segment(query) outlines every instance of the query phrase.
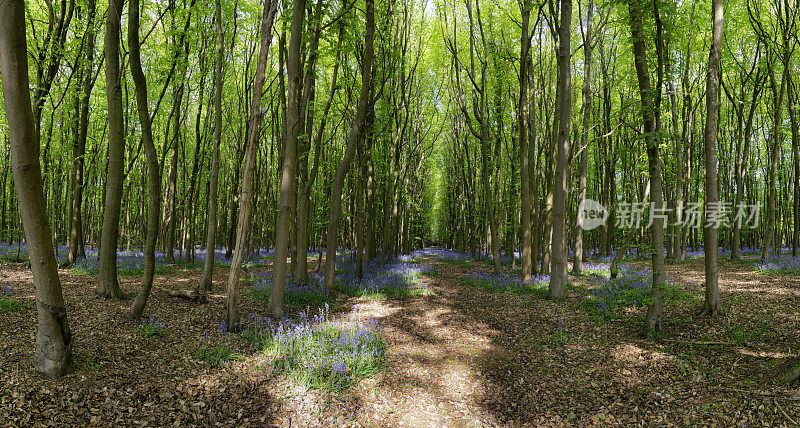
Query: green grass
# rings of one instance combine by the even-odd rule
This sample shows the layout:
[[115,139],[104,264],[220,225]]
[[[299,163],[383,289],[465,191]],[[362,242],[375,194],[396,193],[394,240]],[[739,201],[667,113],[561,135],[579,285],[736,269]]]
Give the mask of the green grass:
[[474,272],[466,276],[459,279],[461,285],[468,287],[476,288],[483,291],[493,293],[502,293],[507,292],[524,295],[534,295],[542,297],[547,297],[549,290],[549,283],[542,278],[535,277],[529,282],[523,283],[520,278],[514,275],[507,274],[499,275],[481,272]]
[[[638,308],[646,307],[652,303],[651,290],[651,277],[644,272],[633,272],[631,273],[624,273],[619,277],[612,280],[603,281],[597,286],[589,289],[587,298],[578,302],[576,306],[591,313],[594,320],[600,322],[610,319],[618,319],[626,312],[634,311]],[[699,289],[689,289],[668,282],[665,286],[664,304],[666,307],[673,306],[681,302],[699,302]]]
[[0,310],[7,312],[14,312],[20,309],[21,305],[16,300],[4,298],[0,298]]
[[139,333],[145,337],[164,336],[166,335],[166,325],[164,324],[153,316],[152,315],[149,319],[136,321],[135,323],[134,330]]
[[382,369],[385,364],[383,353],[386,346],[379,334],[375,330],[356,327],[348,327],[333,325],[316,325],[302,324],[265,339],[262,352],[269,359],[276,374],[285,376],[297,383],[312,389],[342,390]]
[[230,341],[226,339],[220,342],[212,344],[209,340],[194,351],[194,356],[198,359],[206,362],[213,366],[221,366],[225,362],[233,361],[239,359],[240,355],[236,350],[232,348]]
[[432,266],[427,269],[429,270],[424,271],[423,274],[424,275],[430,278],[437,278],[442,276],[442,272],[441,271],[437,265],[432,265]]

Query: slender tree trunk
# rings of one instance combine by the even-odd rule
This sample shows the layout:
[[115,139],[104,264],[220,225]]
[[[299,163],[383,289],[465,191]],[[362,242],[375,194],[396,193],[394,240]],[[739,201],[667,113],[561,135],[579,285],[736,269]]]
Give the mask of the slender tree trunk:
[[121,203],[123,192],[125,136],[123,117],[119,43],[120,25],[123,4],[123,0],[110,0],[106,17],[105,48],[105,66],[108,107],[108,161],[107,182],[100,248],[98,260],[99,269],[96,293],[102,297],[118,299],[127,297],[119,288],[117,273],[117,254]]
[[792,257],[798,256],[798,247],[800,247],[800,156],[799,152],[800,138],[800,125],[798,121],[796,109],[796,90],[790,73],[788,76],[788,86],[787,90],[788,96],[788,111],[791,125],[793,165],[794,169],[793,186],[794,191],[792,243]]
[[33,273],[37,316],[37,332],[35,349],[32,360],[35,370],[53,378],[59,378],[74,371],[72,355],[72,338],[55,257],[50,228],[47,216],[39,154],[39,136],[35,123],[29,90],[28,59],[24,1],[0,1],[0,26],[3,30],[0,34],[0,72],[2,76],[3,96],[9,130],[13,176],[30,259],[30,266]]
[[761,257],[763,263],[770,255],[772,248],[775,234],[777,197],[776,180],[776,174],[779,158],[782,115],[783,102],[786,80],[785,75],[789,73],[784,71],[784,77],[779,86],[776,82],[776,81],[771,63],[768,68],[775,105],[773,121],[773,132],[772,141],[770,146],[769,165],[767,181],[768,188],[767,207],[767,222],[765,231]]
[[292,18],[290,39],[287,60],[288,101],[287,106],[286,139],[284,150],[278,209],[278,217],[276,221],[276,238],[272,272],[272,286],[268,310],[276,319],[283,316],[283,298],[287,266],[287,253],[289,242],[289,235],[292,219],[292,210],[296,173],[298,137],[303,126],[300,114],[300,75],[302,71],[300,58],[302,33],[304,32],[305,0],[295,0]]
[[[706,97],[706,124],[704,136],[705,165],[706,169],[705,178],[705,189],[706,211],[717,209],[716,205],[719,201],[717,175],[717,132],[719,117],[719,82],[718,78],[720,71],[721,43],[724,21],[722,0],[712,0],[713,22],[713,36],[710,50],[707,74]],[[719,312],[719,296],[717,260],[718,254],[718,226],[707,221],[704,230],[705,262],[705,300],[703,312],[709,316],[716,316]]]
[[[590,87],[593,38],[592,28],[593,22],[593,1],[589,0],[587,7],[586,29],[583,42],[584,50],[584,71],[582,95],[583,95],[583,102],[582,109],[583,113],[579,179],[579,192],[578,201],[580,203],[586,199],[587,187],[588,157],[589,132],[591,115],[591,85]],[[583,229],[576,221],[573,269],[573,274],[580,275],[583,271],[582,267],[583,257]]]
[[139,22],[139,0],[129,0],[128,42],[131,72],[135,87],[137,106],[142,133],[142,142],[147,159],[148,171],[148,207],[146,239],[144,251],[144,269],[141,287],[131,310],[130,318],[135,320],[141,317],[150,294],[155,272],[155,250],[157,241],[160,216],[161,182],[159,159],[153,140],[151,122],[147,97],[147,84],[142,68],[140,55]]
[[217,221],[217,209],[221,135],[222,129],[222,99],[224,48],[224,41],[223,24],[221,10],[221,0],[215,0],[215,13],[217,44],[214,78],[214,136],[211,172],[209,185],[207,229],[206,242],[206,257],[202,279],[197,285],[195,292],[199,301],[205,302],[207,293],[212,289],[215,252],[215,248]]
[[[658,141],[654,134],[655,127],[654,106],[651,87],[642,27],[642,16],[640,0],[629,0],[630,25],[632,34],[634,59],[641,101],[644,126],[644,134],[648,136],[646,141],[648,160],[651,196],[651,203],[658,208],[663,205],[661,182],[661,168],[659,154]],[[654,217],[652,227],[652,240],[654,251],[652,258],[653,279],[652,284],[652,302],[647,311],[646,322],[650,331],[657,334],[661,328],[661,316],[665,291],[666,280],[664,270],[663,219]]]
[[239,208],[235,246],[227,283],[226,320],[226,327],[229,332],[237,332],[241,327],[238,306],[237,288],[242,268],[246,238],[250,223],[250,194],[252,187],[256,159],[261,113],[261,104],[262,92],[265,81],[265,72],[270,43],[272,38],[272,28],[278,2],[274,0],[266,0],[264,6],[260,31],[261,37],[260,49],[252,94],[252,99],[250,107],[249,126],[246,148],[244,171],[240,187]]
[[566,267],[567,262],[564,245],[565,237],[566,202],[568,172],[569,140],[571,108],[570,38],[571,34],[572,5],[571,0],[561,0],[558,63],[560,108],[558,112],[559,120],[559,129],[557,145],[556,172],[553,183],[553,208],[552,245],[552,267],[550,275],[549,298],[554,299],[563,299],[565,295]]
[[87,25],[85,36],[85,54],[82,85],[83,89],[79,111],[77,139],[74,148],[73,190],[70,209],[71,213],[69,239],[70,245],[67,260],[67,265],[72,265],[77,259],[85,257],[85,250],[84,246],[85,240],[83,228],[82,207],[84,180],[84,157],[88,131],[89,117],[89,103],[93,84],[95,36],[94,23],[95,25],[96,5],[95,0],[88,0],[87,5],[88,10]]
[[348,135],[346,151],[342,160],[337,168],[331,193],[331,197],[327,235],[327,242],[324,281],[325,290],[330,293],[333,289],[338,223],[341,207],[341,198],[345,176],[350,168],[350,164],[355,152],[358,139],[368,106],[372,102],[371,98],[372,72],[374,56],[373,42],[375,29],[373,0],[366,0],[366,30],[364,42],[364,48],[361,71],[362,77],[362,85],[356,114]]

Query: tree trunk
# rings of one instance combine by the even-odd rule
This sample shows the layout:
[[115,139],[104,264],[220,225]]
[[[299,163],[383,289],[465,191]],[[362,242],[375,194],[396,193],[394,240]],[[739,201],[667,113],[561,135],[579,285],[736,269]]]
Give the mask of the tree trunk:
[[[591,64],[593,41],[592,24],[593,26],[593,1],[589,0],[587,8],[586,29],[583,42],[584,50],[584,78],[582,94],[583,98],[583,102],[582,109],[583,113],[580,162],[579,183],[579,194],[578,199],[580,205],[586,198],[587,185],[589,130],[590,126],[591,104],[591,88],[590,84],[591,74]],[[583,228],[576,222],[576,232],[574,250],[573,273],[577,275],[582,274],[583,248]],[[582,213],[578,213],[579,218]]]
[[771,63],[768,68],[775,105],[773,115],[773,128],[772,143],[770,147],[769,164],[767,183],[768,187],[767,208],[767,222],[765,231],[761,257],[761,263],[765,262],[770,255],[772,249],[776,226],[776,208],[777,202],[776,173],[779,159],[781,140],[780,142],[783,103],[787,71],[784,72],[784,77],[779,86],[776,82],[772,65]]
[[29,252],[30,266],[33,274],[37,315],[37,333],[35,349],[32,360],[35,370],[53,378],[58,378],[72,372],[74,368],[72,356],[72,339],[67,316],[45,205],[39,156],[39,137],[33,114],[29,89],[26,28],[24,1],[1,1],[0,6],[0,26],[4,29],[0,34],[0,63],[4,101],[11,145],[11,159],[15,188]]
[[[710,50],[707,74],[706,99],[706,123],[704,137],[705,165],[705,195],[707,215],[709,210],[718,209],[715,205],[719,203],[717,176],[717,150],[716,146],[719,115],[719,83],[718,78],[720,70],[721,43],[724,21],[722,0],[712,0],[713,22],[713,36]],[[705,300],[703,312],[709,316],[716,316],[719,312],[719,296],[717,260],[718,254],[718,225],[707,221],[704,230],[705,262]]]
[[565,295],[566,267],[567,262],[564,249],[565,235],[566,200],[568,172],[569,140],[571,108],[570,38],[571,34],[572,5],[571,0],[561,0],[558,61],[559,86],[558,91],[560,100],[558,113],[559,119],[559,128],[557,144],[556,171],[553,183],[552,235],[552,267],[550,275],[549,294],[549,299],[563,299]]
[[221,0],[215,0],[215,13],[217,44],[217,51],[214,75],[214,143],[212,155],[212,162],[208,198],[208,210],[206,244],[206,257],[202,279],[195,288],[195,292],[199,301],[205,302],[207,293],[211,290],[213,281],[217,219],[217,209],[221,135],[222,129],[222,108],[221,104],[222,96],[223,77],[222,66],[224,59],[224,41],[223,24],[221,10]]
[[159,160],[153,140],[150,114],[148,105],[146,80],[142,68],[140,55],[139,22],[139,0],[129,0],[128,44],[130,56],[131,73],[135,87],[138,114],[142,131],[142,142],[147,159],[148,173],[148,207],[146,239],[144,251],[144,269],[141,287],[132,307],[130,315],[131,319],[136,320],[141,317],[148,299],[153,283],[155,267],[155,250],[157,241],[160,216],[161,180]]
[[327,242],[324,278],[324,287],[327,292],[331,292],[333,288],[336,253],[338,223],[341,207],[341,198],[345,176],[350,168],[350,164],[355,152],[357,142],[368,106],[372,102],[371,97],[372,73],[374,54],[373,42],[375,29],[373,0],[366,0],[366,28],[363,57],[361,70],[362,78],[362,85],[356,114],[348,135],[346,151],[342,160],[337,168],[331,193],[329,220],[327,232]]
[[[654,105],[651,95],[652,91],[647,63],[646,50],[642,28],[642,16],[640,0],[629,0],[630,25],[632,34],[634,59],[642,107],[642,114],[646,138],[650,182],[651,202],[654,206],[659,207],[663,205],[661,182],[661,169],[658,142],[654,135],[655,128]],[[652,333],[658,333],[661,328],[661,314],[663,307],[666,281],[664,269],[663,219],[655,218],[652,225],[652,240],[654,251],[652,258],[653,279],[652,284],[652,302],[647,311],[646,322],[649,329]]]
[[287,60],[287,73],[288,89],[286,132],[286,140],[284,150],[278,209],[278,217],[276,221],[276,235],[272,274],[272,286],[268,311],[276,318],[281,318],[283,314],[283,297],[286,278],[286,270],[287,254],[292,216],[292,210],[296,173],[298,137],[301,131],[302,123],[300,115],[300,75],[302,71],[300,58],[302,33],[304,32],[305,0],[295,0],[291,25],[291,32]]
[[250,223],[250,195],[255,167],[261,115],[261,104],[262,92],[265,81],[265,72],[270,43],[272,38],[272,28],[278,2],[274,0],[266,0],[264,6],[260,31],[261,37],[260,49],[252,94],[252,99],[250,107],[249,124],[244,167],[244,172],[240,186],[239,207],[236,235],[236,242],[227,283],[226,322],[226,329],[230,332],[237,332],[241,327],[238,306],[237,286],[241,272],[244,255],[245,240]]
[[102,297],[118,299],[127,297],[119,288],[117,273],[117,252],[119,233],[119,225],[123,185],[125,138],[123,117],[119,43],[120,25],[123,4],[123,0],[110,0],[106,17],[105,48],[105,66],[108,107],[108,161],[105,202],[98,260],[99,269],[96,293]]
[[788,111],[791,125],[792,143],[792,152],[794,172],[793,183],[794,192],[793,199],[793,213],[792,248],[792,257],[798,256],[798,247],[800,247],[800,152],[798,154],[800,142],[800,125],[798,121],[796,110],[796,90],[790,73],[788,76],[788,86],[787,90],[788,96]]
[[70,210],[71,214],[69,237],[70,244],[67,259],[67,265],[71,265],[78,259],[86,256],[84,246],[85,240],[83,228],[82,207],[84,180],[84,157],[88,131],[89,117],[89,102],[94,81],[93,77],[94,63],[95,33],[94,29],[96,10],[95,0],[88,0],[87,4],[88,12],[86,33],[84,37],[85,49],[85,62],[83,72],[83,91],[81,99],[76,138],[74,149],[74,161],[72,183],[72,194]]

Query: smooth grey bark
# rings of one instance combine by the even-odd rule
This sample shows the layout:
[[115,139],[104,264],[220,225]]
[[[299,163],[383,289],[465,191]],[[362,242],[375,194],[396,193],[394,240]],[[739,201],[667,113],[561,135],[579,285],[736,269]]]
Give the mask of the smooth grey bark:
[[[753,88],[750,105],[744,131],[744,141],[742,150],[738,158],[737,167],[735,172],[736,194],[733,207],[738,207],[745,198],[745,187],[747,176],[748,157],[749,153],[755,114],[757,108],[759,95],[763,87],[762,83],[765,77],[759,67],[753,80]],[[732,260],[740,260],[741,227],[737,222],[733,222],[732,226],[731,257]]]
[[787,90],[788,98],[787,107],[790,119],[792,140],[792,151],[794,175],[793,178],[793,186],[794,190],[792,244],[792,256],[796,257],[798,253],[798,247],[800,247],[800,154],[798,145],[800,145],[800,125],[798,121],[796,109],[796,89],[790,73]]
[[226,327],[229,332],[239,331],[241,327],[238,306],[237,288],[242,268],[247,232],[250,225],[250,195],[252,188],[256,159],[261,113],[261,101],[263,87],[266,79],[265,75],[267,59],[272,38],[272,28],[277,8],[278,0],[267,0],[264,4],[260,33],[261,37],[260,48],[256,72],[253,85],[249,119],[249,126],[244,164],[244,171],[240,185],[239,210],[237,225],[235,246],[227,283],[226,316]]
[[571,0],[561,0],[560,13],[558,62],[559,108],[557,113],[559,126],[556,155],[556,170],[553,185],[552,232],[551,236],[552,262],[548,298],[553,299],[563,299],[565,295],[566,270],[565,235],[566,206],[570,128],[571,102],[570,38],[571,34],[572,4]]
[[[582,107],[583,115],[582,122],[581,145],[578,198],[578,203],[585,200],[587,191],[588,155],[589,134],[591,114],[591,67],[593,43],[593,15],[594,5],[592,0],[589,0],[587,8],[586,27],[583,39],[584,55],[584,70],[582,94]],[[583,228],[578,224],[576,219],[575,237],[574,246],[574,259],[572,272],[577,275],[582,274],[583,250]]]
[[77,259],[85,257],[82,207],[84,181],[85,149],[88,133],[89,115],[89,103],[94,80],[93,76],[94,66],[95,32],[94,27],[96,12],[96,0],[87,0],[87,26],[83,41],[85,58],[81,72],[83,78],[81,82],[83,86],[77,123],[76,139],[73,151],[72,197],[70,203],[70,212],[69,247],[66,264],[71,266]]
[[[634,60],[640,94],[642,114],[646,139],[646,147],[648,158],[648,166],[650,183],[651,201],[656,207],[662,207],[663,201],[661,179],[661,169],[658,142],[654,135],[655,127],[654,106],[645,46],[642,25],[642,14],[640,0],[629,0],[628,5],[633,47]],[[652,300],[646,315],[647,328],[653,333],[658,333],[661,329],[661,315],[663,308],[666,280],[664,272],[664,246],[663,219],[655,218],[652,225],[652,242],[654,250],[652,258],[652,268],[653,276],[651,296]]]
[[222,109],[221,105],[223,80],[224,42],[223,24],[221,10],[221,0],[215,0],[215,12],[217,47],[214,76],[214,98],[213,102],[214,116],[214,128],[212,160],[209,187],[206,246],[206,257],[202,279],[195,288],[195,294],[200,302],[205,302],[207,293],[212,289],[217,221],[218,190],[221,134],[222,130]]
[[272,270],[272,287],[267,311],[276,318],[281,318],[283,314],[283,296],[286,279],[287,263],[287,254],[289,243],[289,234],[292,221],[292,211],[296,174],[298,137],[303,126],[300,114],[300,103],[301,43],[304,30],[305,0],[295,0],[292,14],[291,31],[287,59],[287,89],[286,140],[284,148],[278,207],[278,215],[276,221],[276,233],[274,254]]
[[777,85],[772,65],[768,65],[768,72],[775,105],[773,113],[773,133],[770,148],[770,152],[769,165],[767,179],[768,192],[767,201],[767,222],[764,237],[761,257],[761,261],[765,262],[770,255],[772,249],[775,232],[777,198],[776,177],[776,173],[778,165],[781,139],[781,132],[782,113],[785,90],[786,72],[780,84]]
[[139,36],[140,20],[139,0],[129,0],[128,40],[131,74],[135,87],[138,114],[142,132],[141,137],[147,160],[148,176],[148,206],[146,240],[144,250],[144,268],[141,286],[130,312],[130,318],[136,320],[141,317],[151,291],[155,272],[155,252],[158,235],[160,215],[161,180],[159,160],[153,140],[151,119],[148,105],[147,86],[146,79],[142,69],[140,50],[140,40]]
[[118,299],[128,297],[120,290],[117,273],[117,252],[119,233],[119,225],[123,184],[125,143],[122,104],[122,91],[120,63],[120,36],[123,0],[110,0],[106,16],[106,27],[104,44],[105,56],[106,89],[108,105],[108,163],[106,185],[105,206],[103,214],[100,249],[98,257],[99,272],[96,293],[102,297]]
[[[314,141],[314,158],[310,173],[307,173],[307,148],[306,157],[301,163],[300,178],[298,185],[296,249],[296,255],[293,259],[295,281],[299,284],[305,284],[308,280],[308,265],[307,261],[308,249],[308,240],[311,190],[317,176],[322,146],[322,141],[327,122],[327,117],[331,107],[336,90],[336,83],[338,74],[344,30],[344,26],[340,24],[336,56],[331,83],[331,88]],[[311,50],[312,54],[309,58],[305,80],[303,101],[301,108],[308,102],[306,117],[306,148],[310,143],[313,133],[314,112],[313,107],[315,88],[315,67],[318,43],[321,30],[321,11],[322,1],[318,0],[316,7],[316,21]]]
[[364,39],[364,48],[361,71],[362,77],[362,83],[356,115],[349,131],[346,150],[343,158],[337,167],[332,189],[327,232],[327,240],[324,279],[324,285],[326,292],[332,292],[333,288],[338,228],[338,222],[341,209],[341,199],[344,181],[356,149],[357,142],[368,106],[371,102],[371,91],[374,55],[374,48],[373,44],[375,28],[374,15],[374,5],[373,0],[366,0],[366,29]]
[[33,113],[29,88],[25,8],[24,2],[3,0],[0,4],[0,27],[4,29],[0,34],[0,72],[2,76],[3,97],[8,125],[11,149],[11,159],[15,189],[29,253],[30,265],[34,280],[37,321],[36,343],[32,361],[35,370],[53,378],[58,378],[74,371],[72,355],[72,338],[51,238],[51,231],[47,216],[39,154],[39,136]]
[[[713,33],[707,70],[706,101],[706,122],[704,136],[705,166],[705,186],[706,214],[710,207],[719,202],[717,174],[717,136],[719,116],[719,81],[721,54],[721,43],[724,21],[723,4],[722,0],[712,0],[713,24]],[[703,313],[709,316],[716,316],[720,310],[717,261],[718,253],[718,233],[717,226],[706,221],[704,232],[705,262],[705,299]]]

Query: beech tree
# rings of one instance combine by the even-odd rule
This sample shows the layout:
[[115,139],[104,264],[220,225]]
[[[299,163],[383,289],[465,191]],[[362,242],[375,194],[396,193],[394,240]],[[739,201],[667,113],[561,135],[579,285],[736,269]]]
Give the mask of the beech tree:
[[557,112],[558,122],[558,133],[556,157],[556,169],[553,188],[553,200],[552,253],[552,265],[549,288],[549,297],[553,299],[562,299],[565,295],[565,286],[567,266],[565,242],[566,201],[570,134],[571,99],[570,44],[571,33],[572,5],[571,0],[560,0],[560,22],[558,28],[559,39],[558,50],[558,77],[559,87],[558,92],[559,100],[557,104],[560,108]]
[[120,64],[120,45],[121,20],[123,5],[123,0],[110,0],[106,14],[105,47],[105,70],[107,90],[108,112],[108,163],[106,175],[107,181],[100,248],[98,260],[99,269],[97,288],[97,294],[103,297],[119,299],[128,297],[120,290],[117,273],[117,256],[120,214],[123,188],[124,168],[125,135],[122,101],[122,78]]
[[24,1],[2,1],[0,5],[0,24],[4,29],[0,34],[0,71],[2,75],[3,97],[9,129],[12,167],[16,192],[33,274],[37,315],[36,345],[32,359],[34,367],[37,371],[53,378],[59,378],[74,371],[72,351],[72,334],[70,329],[49,226],[42,183],[42,173],[39,161],[39,136],[33,113],[29,89],[27,44]]
[[[708,209],[715,209],[719,202],[717,176],[717,152],[716,148],[719,111],[719,82],[718,77],[720,69],[721,44],[724,21],[722,0],[714,0],[712,4],[713,16],[713,34],[708,63],[707,73],[706,104],[707,108],[704,138],[705,166],[705,196]],[[717,262],[718,245],[717,226],[708,220],[705,226],[704,233],[705,263],[705,296],[704,313],[714,317],[719,311],[719,294]]]
[[272,38],[272,28],[277,8],[277,1],[267,0],[264,5],[260,34],[261,39],[256,72],[252,92],[252,98],[248,125],[249,129],[247,137],[244,171],[240,185],[239,200],[239,212],[235,246],[227,283],[227,301],[226,324],[228,331],[233,332],[238,331],[240,327],[240,318],[238,308],[237,286],[239,282],[245,249],[245,242],[250,222],[250,201],[255,165],[261,115],[261,101],[263,87],[266,79],[265,74],[269,49]]

